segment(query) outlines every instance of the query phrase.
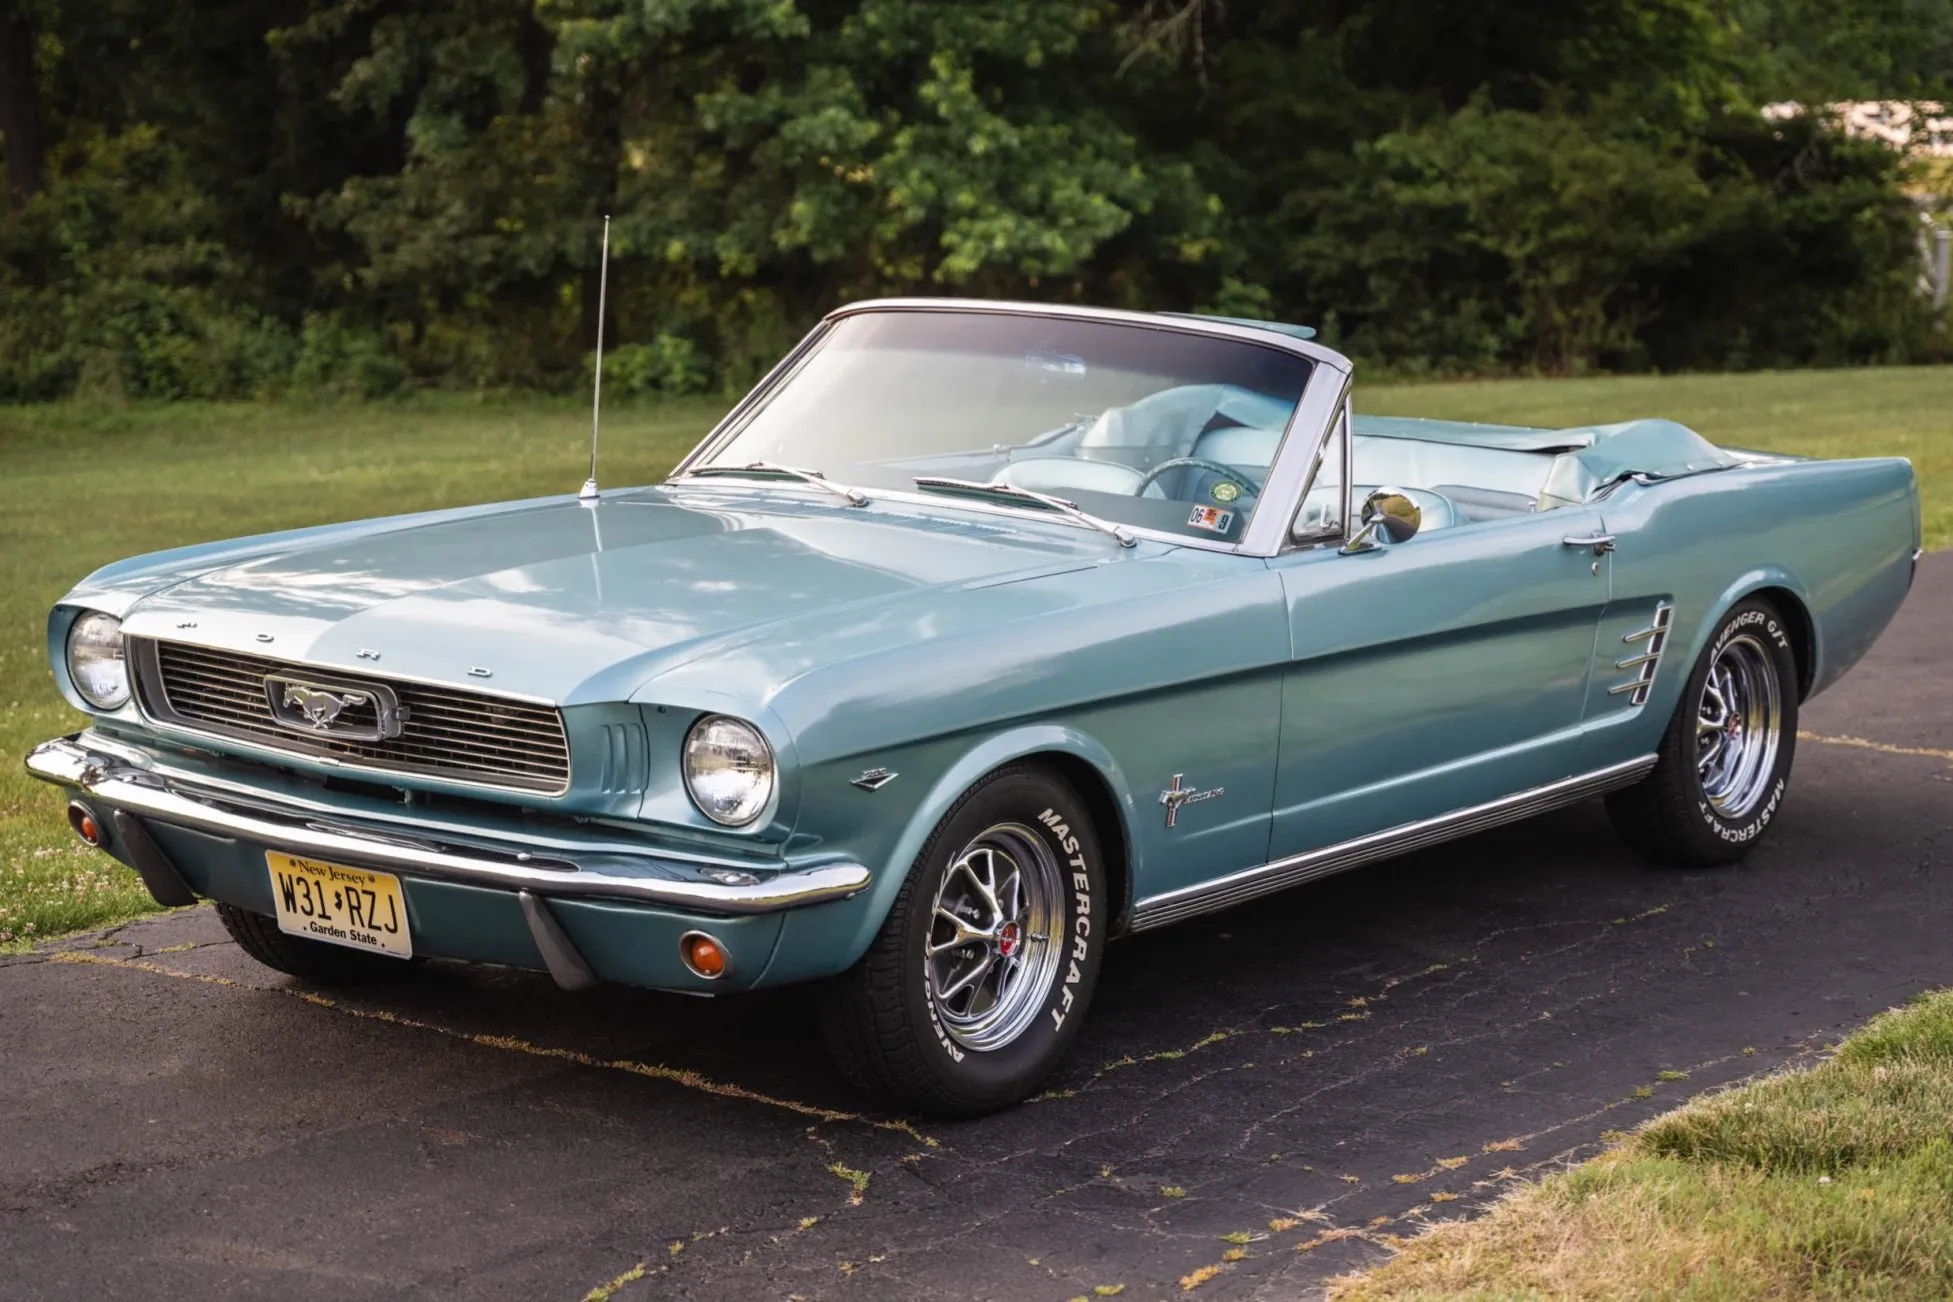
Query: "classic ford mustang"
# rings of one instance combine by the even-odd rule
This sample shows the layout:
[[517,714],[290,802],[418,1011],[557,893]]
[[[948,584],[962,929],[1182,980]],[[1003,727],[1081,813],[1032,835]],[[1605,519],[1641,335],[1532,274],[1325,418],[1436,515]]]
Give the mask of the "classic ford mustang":
[[606,980],[701,994],[816,981],[824,1033],[849,1079],[901,1107],[970,1116],[1034,1091],[1080,1030],[1108,940],[1602,793],[1621,836],[1660,861],[1709,866],[1744,855],[1782,807],[1801,705],[1857,662],[1905,598],[1921,541],[1914,475],[1905,460],[1806,461],[1722,448],[1664,419],[1558,430],[1357,416],[1349,362],[1299,327],[1226,319],[983,302],[901,299],[833,312],[661,484],[313,528],[143,556],[93,573],[53,608],[48,644],[58,686],[92,726],[33,750],[29,770],[67,789],[75,832],[134,868],[165,906],[207,897],[246,953],[304,981],[356,980],[408,958],[437,957],[542,969],[566,989]]

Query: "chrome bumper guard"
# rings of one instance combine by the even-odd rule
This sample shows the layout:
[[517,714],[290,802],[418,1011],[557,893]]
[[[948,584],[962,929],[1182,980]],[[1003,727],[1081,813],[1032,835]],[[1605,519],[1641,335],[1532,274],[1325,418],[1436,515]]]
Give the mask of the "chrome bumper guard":
[[510,842],[467,844],[356,823],[356,816],[279,800],[274,796],[206,784],[136,762],[119,747],[91,746],[79,736],[42,742],[25,757],[29,774],[140,818],[303,855],[548,897],[617,899],[721,916],[762,914],[848,899],[868,887],[872,874],[861,864],[843,862],[756,872],[741,864],[690,860],[676,855],[602,853],[580,862],[576,852]]

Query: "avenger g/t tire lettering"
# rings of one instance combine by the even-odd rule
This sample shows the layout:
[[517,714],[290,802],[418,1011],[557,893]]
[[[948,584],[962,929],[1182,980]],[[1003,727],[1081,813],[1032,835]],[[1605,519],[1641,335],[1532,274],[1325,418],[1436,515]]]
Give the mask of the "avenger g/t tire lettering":
[[1099,839],[1083,804],[1068,783],[1042,767],[1022,763],[994,771],[961,797],[939,822],[914,863],[879,934],[859,963],[823,987],[820,1021],[838,1069],[858,1087],[895,1104],[939,1116],[972,1117],[1007,1106],[1034,1093],[1065,1053],[1083,1021],[1099,971],[1109,910]]
[[1781,806],[1794,756],[1799,702],[1797,664],[1788,626],[1775,606],[1755,597],[1738,602],[1722,618],[1693,670],[1659,748],[1657,765],[1642,782],[1607,796],[1608,815],[1624,841],[1661,861],[1688,866],[1714,866],[1742,859],[1770,823]]

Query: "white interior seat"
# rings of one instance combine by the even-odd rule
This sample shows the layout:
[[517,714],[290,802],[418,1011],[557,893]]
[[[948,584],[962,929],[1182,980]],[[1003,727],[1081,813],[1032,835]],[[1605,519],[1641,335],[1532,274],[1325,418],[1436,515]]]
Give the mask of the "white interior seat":
[[1537,453],[1377,436],[1356,435],[1352,438],[1353,476],[1354,482],[1424,488],[1442,484],[1465,485],[1537,499],[1546,482],[1554,458]]
[[1245,426],[1232,426],[1209,431],[1201,435],[1194,445],[1191,456],[1231,467],[1258,471],[1257,480],[1263,479],[1276,456],[1282,436],[1282,429]]
[[[991,482],[1047,493],[1061,493],[1068,490],[1082,490],[1132,496],[1144,477],[1140,471],[1120,463],[1067,457],[1044,457],[1010,461],[992,477]],[[1148,490],[1147,496],[1160,497],[1164,493],[1155,486]]]

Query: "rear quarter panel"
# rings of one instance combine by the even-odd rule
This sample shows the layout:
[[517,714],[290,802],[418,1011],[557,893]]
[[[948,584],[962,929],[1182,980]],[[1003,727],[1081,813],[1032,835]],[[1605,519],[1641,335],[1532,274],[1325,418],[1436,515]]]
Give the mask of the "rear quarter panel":
[[[1675,709],[1689,674],[1723,612],[1747,595],[1769,588],[1787,591],[1800,609],[1783,611],[1795,623],[1808,621],[1807,697],[1834,683],[1862,657],[1897,612],[1908,590],[1921,530],[1915,480],[1909,461],[1892,458],[1758,465],[1621,489],[1604,506],[1605,525],[1618,539],[1611,599],[1601,623],[1580,768],[1592,768],[1653,751]],[[1674,605],[1673,626],[1646,704],[1638,707],[1608,689],[1634,676],[1613,666],[1638,650],[1622,641],[1627,634],[1648,625],[1658,601]]]

